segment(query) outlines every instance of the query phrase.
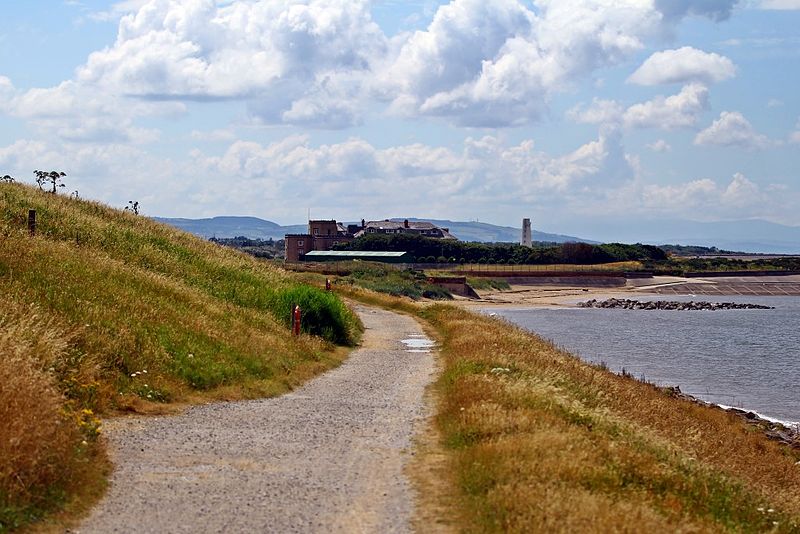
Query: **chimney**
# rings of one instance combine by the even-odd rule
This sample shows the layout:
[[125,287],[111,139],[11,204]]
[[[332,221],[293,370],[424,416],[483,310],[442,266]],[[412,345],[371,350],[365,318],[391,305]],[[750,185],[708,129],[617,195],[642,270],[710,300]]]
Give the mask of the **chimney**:
[[408,219],[405,219],[404,222],[404,228],[408,229],[409,227],[409,223]]

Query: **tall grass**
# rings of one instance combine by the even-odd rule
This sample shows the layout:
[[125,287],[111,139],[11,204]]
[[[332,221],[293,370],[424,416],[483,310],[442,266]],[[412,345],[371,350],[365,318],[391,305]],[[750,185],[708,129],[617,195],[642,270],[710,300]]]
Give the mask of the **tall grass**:
[[78,490],[90,462],[102,468],[102,450],[98,448],[99,422],[91,411],[65,399],[59,387],[58,373],[66,366],[71,355],[73,334],[56,320],[43,316],[35,306],[23,306],[3,296],[0,300],[0,419],[3,428],[0,437],[0,532],[18,527],[39,517],[47,509],[63,504],[68,494]]
[[464,531],[511,532],[623,532],[800,531],[800,453],[773,442],[732,414],[672,397],[669,392],[588,365],[544,341],[505,322],[476,315],[453,307],[434,305],[421,312],[441,334],[444,371],[439,383],[442,399],[437,420],[445,440],[460,506],[453,513],[462,517]]
[[[282,393],[341,361],[342,354],[334,345],[354,345],[360,333],[360,322],[335,295],[297,282],[291,275],[269,264],[141,217],[92,202],[80,201],[41,192],[21,184],[0,184],[0,291],[5,317],[0,323],[0,365],[8,375],[24,368],[18,382],[0,382],[3,399],[21,398],[31,401],[4,403],[0,441],[6,446],[26,435],[49,450],[40,462],[36,449],[26,445],[18,449],[42,482],[22,483],[20,457],[0,453],[0,487],[5,497],[0,523],[9,524],[21,517],[15,510],[40,509],[42,503],[59,501],[45,497],[61,486],[47,466],[56,465],[69,474],[68,463],[82,458],[80,430],[95,427],[95,414],[119,410],[151,411],[166,403],[219,398],[248,398]],[[304,309],[303,336],[292,337],[288,328],[290,308],[297,303]],[[37,237],[29,238],[25,224],[28,209],[37,210]],[[34,431],[43,420],[52,432]],[[22,393],[28,383],[31,393]]]

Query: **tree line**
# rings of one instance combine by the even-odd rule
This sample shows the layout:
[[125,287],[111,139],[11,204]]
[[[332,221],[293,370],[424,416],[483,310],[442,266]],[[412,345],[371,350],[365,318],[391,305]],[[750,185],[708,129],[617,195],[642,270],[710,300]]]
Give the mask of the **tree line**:
[[498,264],[593,264],[623,261],[655,261],[667,259],[667,254],[657,246],[637,244],[633,245],[614,243],[597,245],[585,243],[537,243],[532,248],[510,243],[483,243],[436,239],[409,234],[367,234],[348,243],[341,243],[334,247],[337,250],[372,251],[404,251],[409,253],[417,263],[475,263]]

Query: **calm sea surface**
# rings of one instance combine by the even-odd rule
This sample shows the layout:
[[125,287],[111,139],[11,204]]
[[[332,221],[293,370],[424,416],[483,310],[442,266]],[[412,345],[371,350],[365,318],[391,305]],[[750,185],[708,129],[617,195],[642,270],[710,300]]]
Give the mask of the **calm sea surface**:
[[777,307],[773,310],[664,311],[589,309],[572,308],[488,310],[540,335],[586,360],[597,363],[604,362],[616,373],[624,368],[633,375],[661,385],[679,385],[682,391],[710,402],[749,409],[770,417],[789,422],[800,422],[800,297],[722,297],[698,298],[635,296],[635,300],[695,300],[763,304]]

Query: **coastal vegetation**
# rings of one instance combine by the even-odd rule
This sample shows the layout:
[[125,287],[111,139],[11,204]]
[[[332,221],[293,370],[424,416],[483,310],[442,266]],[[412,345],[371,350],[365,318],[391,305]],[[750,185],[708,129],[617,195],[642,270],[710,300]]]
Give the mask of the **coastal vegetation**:
[[[3,423],[0,445],[0,531],[18,527],[70,504],[75,498],[88,499],[102,491],[105,463],[99,416],[121,411],[164,412],[184,403],[223,398],[251,398],[281,394],[341,361],[346,351],[337,346],[355,345],[360,335],[360,322],[335,294],[299,283],[291,274],[239,252],[203,240],[142,217],[97,203],[74,199],[14,183],[0,183],[0,419]],[[297,304],[303,309],[303,336],[290,336],[291,309]],[[30,236],[26,224],[29,209],[37,212],[36,236]]]
[[796,532],[800,527],[800,453],[773,442],[741,421],[736,415],[675,397],[673,392],[593,367],[537,337],[501,321],[438,304],[420,313],[440,332],[444,371],[439,383],[441,401],[437,418],[453,474],[453,488],[458,494],[464,530],[503,532],[555,531],[759,531]]
[[668,257],[664,251],[655,246],[638,244],[632,245],[615,243],[595,245],[585,243],[539,244],[531,248],[509,243],[481,243],[436,239],[410,234],[367,234],[348,243],[341,243],[335,247],[340,250],[379,251],[407,251],[418,263],[473,263],[496,264],[592,264],[629,261],[653,261],[664,260]]
[[443,370],[435,389],[438,400],[434,422],[442,448],[424,453],[445,458],[445,467],[430,476],[441,476],[445,483],[423,483],[425,499],[456,520],[456,529],[468,532],[602,532],[616,531],[759,532],[796,532],[800,530],[800,451],[767,438],[757,426],[748,425],[735,413],[693,402],[671,388],[661,388],[587,363],[532,334],[501,320],[443,304],[425,306],[356,288],[348,288],[349,297],[415,315],[429,325],[440,346]]
[[670,257],[667,261],[655,262],[645,262],[644,269],[659,275],[682,275],[695,272],[705,273],[712,272],[763,271],[800,271],[800,257],[772,257],[762,258],[754,256],[749,258],[701,257],[686,258],[682,257]]
[[384,264],[372,262],[362,262],[349,262],[343,267],[349,274],[336,278],[335,283],[341,285],[353,285],[393,296],[404,296],[416,300],[423,298],[435,300],[449,300],[453,298],[451,293],[447,290],[434,284],[428,282],[426,275],[422,271],[408,270],[400,270]]

